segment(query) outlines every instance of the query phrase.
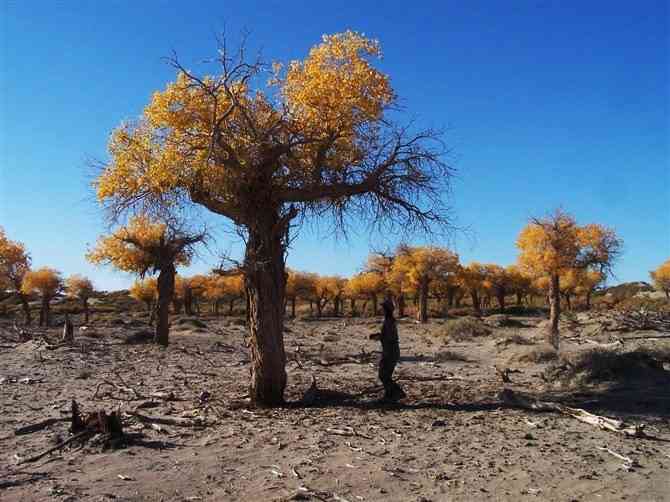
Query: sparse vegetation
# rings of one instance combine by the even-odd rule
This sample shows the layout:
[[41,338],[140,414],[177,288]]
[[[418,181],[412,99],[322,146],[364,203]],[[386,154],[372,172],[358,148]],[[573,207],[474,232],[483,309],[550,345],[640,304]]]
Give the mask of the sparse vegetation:
[[521,352],[513,358],[516,361],[523,363],[536,363],[536,364],[554,361],[558,358],[558,353],[553,346],[543,343],[528,349]]
[[466,317],[448,321],[443,328],[441,335],[447,339],[459,342],[469,340],[474,337],[478,337],[489,336],[492,331],[479,319],[471,317]]
[[670,372],[664,370],[664,363],[670,362],[670,348],[660,349],[639,348],[631,351],[626,351],[603,349],[591,349],[569,357],[564,357],[545,371],[545,379],[551,381],[558,381],[575,385],[608,382],[626,383],[636,379],[648,380],[659,379],[665,379],[670,383]]

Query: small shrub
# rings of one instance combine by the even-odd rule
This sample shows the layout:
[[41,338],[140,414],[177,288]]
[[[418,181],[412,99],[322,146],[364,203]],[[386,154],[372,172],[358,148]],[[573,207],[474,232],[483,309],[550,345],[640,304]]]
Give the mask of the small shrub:
[[527,363],[544,363],[554,361],[558,359],[558,354],[554,348],[548,344],[541,344],[520,354],[515,358],[518,362]]
[[614,382],[621,382],[638,379],[669,378],[670,374],[664,370],[664,363],[670,362],[670,350],[641,348],[628,352],[621,352],[616,350],[600,349],[592,349],[562,360],[549,368],[545,371],[545,379],[549,381],[557,381],[583,383]]
[[468,358],[462,354],[453,351],[445,350],[438,352],[435,356],[435,362],[439,362],[439,363],[443,362],[454,361],[469,362]]
[[202,321],[196,318],[187,317],[185,318],[181,318],[175,321],[176,326],[177,324],[177,329],[194,329],[192,328],[201,329],[206,329],[207,325]]
[[505,347],[511,345],[535,345],[535,341],[529,338],[523,336],[517,333],[513,333],[515,334],[505,336],[500,339],[496,342],[496,345]]
[[453,341],[464,341],[469,340],[474,337],[486,336],[491,334],[491,330],[480,320],[472,317],[465,317],[447,322],[442,332],[442,335]]
[[471,316],[474,314],[474,310],[472,308],[466,307],[460,307],[456,308],[450,308],[447,312],[449,317],[460,317]]

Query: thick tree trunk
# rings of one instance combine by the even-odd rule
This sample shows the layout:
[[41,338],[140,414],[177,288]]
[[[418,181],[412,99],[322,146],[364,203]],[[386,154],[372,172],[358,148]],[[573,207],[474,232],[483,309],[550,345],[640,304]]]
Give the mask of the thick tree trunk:
[[166,264],[161,269],[158,278],[158,311],[156,327],[154,338],[154,342],[162,345],[167,346],[169,342],[169,307],[174,295],[175,277],[176,271],[173,264]]
[[228,315],[231,316],[233,315],[234,307],[234,305],[236,301],[234,298],[229,301],[229,308]]
[[591,306],[591,303],[592,291],[588,291],[586,294],[585,303],[586,309],[589,310],[590,310]]
[[184,300],[183,302],[184,306],[185,314],[190,316],[193,315],[192,300],[193,302],[192,293],[191,291],[188,287],[185,291],[184,296]]
[[454,306],[454,302],[456,290],[456,288],[450,287],[448,288],[447,289],[447,308],[451,308]]
[[561,310],[560,301],[560,286],[558,273],[551,276],[550,299],[550,323],[547,335],[547,342],[553,346],[558,352],[560,343],[559,334],[559,319]]
[[260,406],[274,406],[283,404],[287,378],[285,369],[286,359],[283,337],[283,311],[286,279],[284,257],[284,239],[288,224],[279,223],[279,218],[276,214],[248,228],[248,237],[245,255],[245,285],[249,300],[249,323],[251,358],[251,381],[249,394],[253,403]]
[[333,301],[334,309],[334,315],[335,317],[339,317],[341,312],[340,311],[340,306],[341,300],[339,295],[334,297]]
[[85,324],[88,324],[89,320],[89,314],[88,299],[86,298],[82,300],[83,304],[84,316],[84,320]]
[[376,294],[372,294],[371,297],[373,309],[373,316],[377,316],[378,312],[378,298]]
[[351,314],[349,314],[353,317],[357,316],[356,305],[356,300],[355,298],[351,298],[350,301],[350,308]]
[[428,282],[424,280],[425,281],[421,281],[419,288],[419,307],[418,311],[417,320],[422,323],[428,323]]
[[404,295],[400,294],[397,298],[398,313],[398,317],[402,318],[403,317],[405,316],[405,302]]
[[480,298],[476,290],[471,290],[470,294],[474,310],[477,315],[481,315],[482,314],[481,307],[481,303]]
[[294,318],[296,317],[296,298],[294,295],[291,299],[291,317]]
[[42,299],[42,304],[40,318],[40,326],[43,324],[47,329],[50,325],[50,300],[47,296]]
[[317,298],[316,302],[317,316],[319,318],[323,317],[322,316],[322,309],[323,307],[320,299]]
[[24,322],[27,327],[31,324],[32,320],[29,303],[25,295],[21,293],[18,294],[19,298],[20,302],[21,302],[24,314]]
[[499,306],[499,310],[501,314],[503,314],[505,310],[505,292],[498,292],[497,295],[497,299]]

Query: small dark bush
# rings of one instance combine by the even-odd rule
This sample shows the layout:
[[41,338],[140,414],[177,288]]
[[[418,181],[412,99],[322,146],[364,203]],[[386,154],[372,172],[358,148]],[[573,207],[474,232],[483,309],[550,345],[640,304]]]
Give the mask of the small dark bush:
[[466,317],[448,321],[445,325],[441,334],[450,340],[457,341],[464,341],[469,340],[474,337],[486,336],[491,334],[491,330],[479,319],[471,317]]
[[518,362],[527,363],[544,363],[557,360],[558,358],[558,354],[552,346],[548,344],[541,344],[522,353],[515,357]]
[[670,350],[640,348],[629,352],[620,352],[616,350],[593,349],[569,358],[564,358],[558,363],[547,369],[545,376],[547,380],[574,381],[578,383],[621,382],[631,380],[665,378],[670,378],[670,373],[664,370],[664,363],[670,362]]
[[468,358],[462,354],[452,351],[446,350],[438,352],[435,356],[435,362],[459,361],[464,362],[469,362]]
[[196,318],[187,317],[185,318],[176,319],[175,323],[179,329],[190,329],[194,328],[201,329],[206,329],[207,325],[202,321]]
[[509,345],[535,345],[535,341],[529,338],[523,336],[515,332],[514,334],[502,337],[496,343],[496,345],[505,347]]

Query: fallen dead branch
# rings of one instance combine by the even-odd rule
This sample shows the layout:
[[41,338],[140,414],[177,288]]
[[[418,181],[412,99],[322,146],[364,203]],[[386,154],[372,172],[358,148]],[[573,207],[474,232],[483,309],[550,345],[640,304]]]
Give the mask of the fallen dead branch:
[[[53,452],[59,450],[73,442],[80,439],[85,440],[99,434],[103,435],[105,447],[118,447],[126,440],[122,429],[122,425],[118,416],[115,412],[111,412],[108,416],[104,411],[99,411],[88,414],[86,417],[82,417],[79,411],[79,407],[75,400],[71,401],[71,425],[70,430],[74,435],[52,447],[38,454],[27,458],[23,458],[17,454],[15,456],[20,464],[36,462]],[[42,423],[32,426],[42,425]]]
[[606,452],[624,462],[623,466],[626,470],[630,470],[633,467],[640,466],[637,462],[629,457],[620,454],[614,451],[609,448],[603,447],[599,447],[598,449]]
[[149,423],[185,427],[202,427],[206,425],[202,419],[198,417],[191,419],[192,418],[161,416],[150,416],[141,414],[135,411],[125,411],[126,415],[136,418],[142,422]]
[[614,317],[614,325],[608,329],[614,331],[638,331],[651,330],[663,332],[670,332],[670,313],[641,310],[639,311],[630,311],[619,314]]
[[580,421],[607,431],[624,434],[629,437],[636,437],[640,438],[649,437],[644,431],[644,424],[630,426],[626,425],[623,421],[593,414],[579,408],[573,408],[554,402],[534,400],[515,392],[510,389],[504,389],[499,396],[500,400],[507,405],[514,407],[532,411],[545,412],[557,412],[574,418]]
[[15,429],[14,434],[18,436],[28,434],[42,430],[54,424],[61,422],[71,420],[64,417],[55,417],[53,418],[49,418],[33,424],[25,426]]
[[21,458],[19,454],[15,454],[15,458],[17,458],[19,464],[30,463],[35,462],[41,459],[47,455],[62,448],[75,441],[84,437],[91,436],[95,433],[92,431],[86,430],[74,435],[67,439],[57,444],[57,445],[29,458]]

